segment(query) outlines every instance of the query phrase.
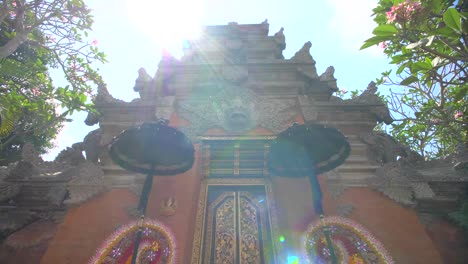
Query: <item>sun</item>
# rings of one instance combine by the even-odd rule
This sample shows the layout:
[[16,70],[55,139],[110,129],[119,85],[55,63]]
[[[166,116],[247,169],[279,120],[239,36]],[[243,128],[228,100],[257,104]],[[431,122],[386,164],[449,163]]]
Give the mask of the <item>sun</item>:
[[149,37],[158,47],[169,50],[174,49],[175,46],[180,47],[184,39],[195,39],[199,36],[201,29],[202,4],[196,0],[128,0],[128,15],[132,24],[141,32]]

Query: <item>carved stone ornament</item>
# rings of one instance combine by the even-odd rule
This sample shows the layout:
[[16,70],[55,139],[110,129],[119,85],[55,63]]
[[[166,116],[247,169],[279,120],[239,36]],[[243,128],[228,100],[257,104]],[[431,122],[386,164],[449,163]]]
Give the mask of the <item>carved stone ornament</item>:
[[104,178],[104,174],[100,166],[88,161],[87,161],[72,169],[72,179],[68,182],[67,187],[69,194],[69,198],[64,202],[70,205],[77,204],[81,203],[91,198],[105,190]]
[[237,65],[232,65],[226,64],[228,65],[223,65],[221,70],[221,74],[225,80],[233,84],[235,84],[239,85],[243,83],[247,80],[248,76],[248,71],[246,67]]
[[398,163],[389,163],[376,170],[376,177],[369,179],[371,185],[386,196],[395,201],[404,205],[411,206],[415,205],[414,194],[408,178],[401,169]]
[[190,120],[191,125],[180,128],[184,133],[193,139],[197,136],[199,136],[209,129],[214,128],[221,128],[230,133],[236,134],[245,132],[255,127],[260,126],[268,129],[275,133],[282,131],[297,114],[296,110],[292,108],[295,104],[295,99],[276,99],[272,98],[264,99],[256,95],[252,90],[239,86],[234,86],[228,85],[221,88],[216,95],[205,98],[181,100],[177,102],[177,112],[184,120]]
[[382,100],[376,93],[377,89],[375,82],[371,81],[366,89],[358,96],[351,99],[338,101],[342,104],[355,104],[373,106],[369,107],[369,111],[375,116],[378,122],[383,122],[386,124],[390,124],[394,121],[387,106]]
[[395,162],[399,159],[407,163],[415,163],[423,161],[423,158],[417,153],[411,150],[410,148],[399,143],[392,137],[386,133],[373,131],[366,134],[361,134],[360,138],[362,142],[368,145],[368,157],[370,161],[374,164],[380,165],[392,162]]
[[177,205],[177,200],[173,197],[169,197],[167,198],[166,198],[162,201],[161,202],[159,210],[160,215],[165,216],[171,216],[175,214],[176,213]]

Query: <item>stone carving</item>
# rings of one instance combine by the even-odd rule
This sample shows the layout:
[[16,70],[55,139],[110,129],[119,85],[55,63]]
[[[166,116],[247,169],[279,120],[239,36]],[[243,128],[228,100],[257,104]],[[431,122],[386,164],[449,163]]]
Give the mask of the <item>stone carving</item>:
[[173,197],[169,197],[161,201],[161,202],[159,210],[160,215],[167,216],[171,216],[175,214],[176,213],[177,205],[177,200]]
[[90,161],[97,164],[99,162],[99,158],[102,151],[104,147],[101,143],[102,132],[100,128],[97,129],[92,131],[87,134],[84,139],[82,145],[82,149],[85,151],[86,155],[86,160]]
[[377,169],[375,178],[369,178],[370,185],[378,190],[391,199],[404,205],[411,206],[415,206],[414,194],[407,175],[401,168],[400,164],[393,162],[394,163],[389,163],[378,169]]
[[333,89],[333,91],[337,91],[338,89],[336,81],[338,80],[334,77],[334,74],[335,70],[333,66],[329,66],[326,70],[321,76],[320,74],[319,80],[327,83],[329,87]]
[[4,180],[10,172],[10,171],[13,167],[11,164],[9,168],[4,166],[0,167],[0,202],[4,202],[10,200],[18,194],[20,190],[20,184],[17,183],[4,181]]
[[151,77],[144,68],[140,68],[138,71],[138,77],[135,81],[134,92],[139,92],[141,100],[147,98],[148,89],[150,88],[149,86],[151,85],[152,79]]
[[68,147],[60,152],[55,159],[56,162],[68,163],[71,165],[75,166],[85,161],[85,159],[82,153],[84,149],[83,143],[79,142],[72,145],[72,147]]
[[67,183],[67,187],[69,195],[67,200],[63,202],[69,205],[78,204],[83,202],[91,198],[105,190],[105,186],[103,178],[104,174],[100,166],[88,161],[87,161],[72,169],[70,173],[72,175],[71,180]]
[[399,143],[392,137],[386,133],[373,131],[370,133],[359,136],[361,140],[368,145],[368,157],[370,161],[374,164],[378,164],[380,165],[388,163],[395,162],[399,159],[403,161],[411,163],[416,162],[422,161],[423,159],[419,154],[411,150],[410,148]]
[[164,53],[162,59],[158,65],[158,69],[154,78],[153,79],[153,83],[150,87],[155,90],[156,95],[161,96],[171,96],[175,95],[175,90],[169,84],[173,77],[176,72],[177,65],[180,63],[177,59],[172,56]]
[[296,62],[306,62],[313,63],[315,66],[315,62],[313,58],[310,53],[310,48],[312,47],[312,43],[309,41],[307,42],[306,42],[300,50],[295,53],[295,55],[289,60]]
[[33,164],[40,164],[44,162],[40,155],[36,150],[34,146],[30,143],[27,143],[23,146],[22,151],[22,160],[25,161],[29,162]]
[[247,81],[248,76],[248,72],[247,68],[242,66],[236,65],[223,65],[221,72],[221,74],[225,80],[231,83],[236,85],[240,85],[246,81]]
[[67,193],[67,189],[65,185],[66,184],[61,184],[57,185],[53,185],[49,190],[47,194],[47,199],[49,202],[49,204],[57,207],[61,206],[66,197]]
[[243,41],[240,37],[241,34],[239,25],[235,22],[228,23],[226,38],[224,41],[224,46],[226,54],[225,53],[224,62],[227,64],[233,64],[242,63],[246,62],[247,56],[246,49]]
[[96,112],[89,111],[87,116],[84,122],[86,125],[91,126],[92,126],[99,123],[101,115],[100,113]]
[[383,122],[386,124],[392,124],[393,120],[386,104],[382,100],[376,93],[377,89],[375,82],[371,81],[366,90],[364,90],[362,94],[352,99],[343,101],[344,103],[361,104],[373,105],[373,107],[369,108],[370,112],[375,116],[378,122]]
[[190,120],[191,126],[180,128],[193,139],[197,136],[201,135],[207,130],[211,128],[221,128],[230,133],[238,133],[245,132],[257,126],[260,126],[268,129],[275,133],[279,132],[286,127],[289,123],[298,113],[293,108],[295,101],[294,99],[263,99],[247,88],[235,86],[227,86],[215,95],[208,98],[202,99],[182,100],[177,102],[177,110],[181,117],[186,120]]
[[435,193],[427,182],[419,182],[415,183],[412,183],[410,184],[414,192],[414,197],[417,199],[430,199],[435,197]]
[[282,52],[286,47],[286,44],[284,32],[284,28],[282,26],[281,29],[276,33],[275,33],[273,38],[278,48],[278,51],[276,55],[275,54],[275,58],[280,59],[284,59]]
[[459,144],[456,149],[454,157],[454,169],[462,173],[466,173],[463,175],[467,176],[468,174],[468,148],[467,146],[463,144]]
[[99,84],[98,86],[97,95],[94,101],[97,107],[98,106],[103,103],[106,104],[128,104],[122,100],[116,99],[110,94],[105,84]]

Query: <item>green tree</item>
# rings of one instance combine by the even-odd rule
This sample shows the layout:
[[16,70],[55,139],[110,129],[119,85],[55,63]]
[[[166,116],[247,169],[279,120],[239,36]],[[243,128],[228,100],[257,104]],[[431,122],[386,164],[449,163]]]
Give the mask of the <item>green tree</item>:
[[[96,62],[105,62],[105,55],[96,48],[97,40],[91,41],[86,41],[93,22],[90,12],[82,0],[36,0],[32,1],[18,0],[12,1],[0,1],[0,114],[3,120],[9,120],[13,125],[8,133],[0,129],[0,159],[0,165],[17,160],[22,147],[27,142],[32,142],[39,152],[44,152],[52,145],[52,141],[63,124],[74,111],[87,110],[92,111],[91,99],[93,95],[93,87],[103,81],[92,64]],[[53,81],[49,73],[49,69],[59,69],[64,75],[67,85],[62,87],[54,85]]]
[[377,83],[390,86],[387,102],[396,120],[389,131],[396,139],[412,148],[426,158],[438,158],[446,156],[452,153],[458,144],[467,142],[468,124],[467,70],[468,58],[468,24],[466,19],[468,7],[468,1],[421,0],[423,1],[380,0],[374,10],[374,21],[378,24],[373,32],[374,36],[366,41],[361,50],[379,44],[395,66],[395,72],[389,71],[382,74]]

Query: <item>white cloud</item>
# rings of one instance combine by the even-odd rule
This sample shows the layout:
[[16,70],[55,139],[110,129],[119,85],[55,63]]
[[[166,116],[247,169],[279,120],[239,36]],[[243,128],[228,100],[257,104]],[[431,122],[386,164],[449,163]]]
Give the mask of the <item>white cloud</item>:
[[[329,27],[330,33],[337,34],[343,47],[355,51],[359,50],[365,40],[372,37],[372,32],[376,25],[371,16],[373,12],[372,9],[376,7],[378,1],[372,0],[344,1],[340,0],[330,0],[326,3],[332,8],[331,21]],[[382,54],[382,51],[376,47],[374,48],[368,49],[368,51],[376,54]]]

